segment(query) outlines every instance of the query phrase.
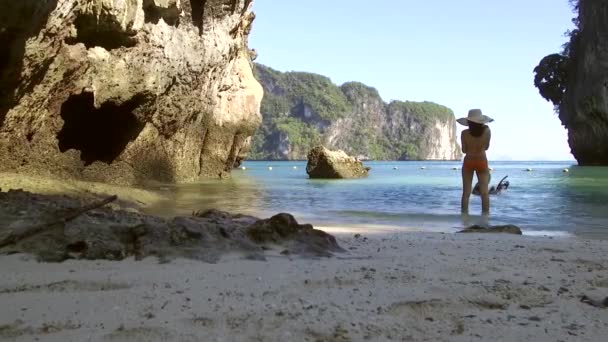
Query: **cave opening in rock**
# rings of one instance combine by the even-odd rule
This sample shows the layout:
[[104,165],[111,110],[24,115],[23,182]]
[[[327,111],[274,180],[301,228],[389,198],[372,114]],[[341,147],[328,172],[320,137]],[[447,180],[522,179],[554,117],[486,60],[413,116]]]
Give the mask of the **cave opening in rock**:
[[175,3],[167,8],[160,7],[156,6],[154,0],[144,0],[143,5],[144,14],[144,18],[145,22],[149,23],[158,24],[161,18],[169,25],[174,26],[178,26],[179,24],[180,11]]
[[74,22],[77,32],[77,37],[66,39],[66,43],[73,45],[79,43],[83,43],[87,48],[98,47],[102,47],[108,51],[123,47],[134,47],[136,44],[136,40],[133,35],[129,34],[122,29],[120,24],[114,20],[109,18],[99,18],[88,15],[79,15]]
[[203,25],[204,9],[205,4],[206,0],[190,0],[190,5],[192,13],[192,19],[193,25],[199,28],[199,32],[202,34]]
[[11,93],[14,87],[9,87],[10,83],[8,79],[9,68],[13,51],[12,48],[16,35],[10,28],[2,28],[0,31],[0,46],[2,46],[4,50],[0,55],[0,85],[2,85],[0,88],[0,127],[2,127],[4,122],[5,116],[11,101]]
[[105,103],[98,108],[94,108],[94,93],[83,93],[76,95],[72,95],[61,107],[61,116],[64,121],[63,127],[57,135],[59,149],[62,153],[72,149],[81,150],[81,160],[87,165],[97,161],[101,161],[110,164],[120,155],[130,141],[135,140],[145,125],[138,120],[133,111],[145,101],[144,96],[136,96],[123,104]]
[[16,34],[9,29],[3,28],[0,32],[0,43],[4,50],[0,55],[0,73],[4,73],[4,72],[9,65],[11,58],[12,51],[11,50],[12,44],[15,39]]

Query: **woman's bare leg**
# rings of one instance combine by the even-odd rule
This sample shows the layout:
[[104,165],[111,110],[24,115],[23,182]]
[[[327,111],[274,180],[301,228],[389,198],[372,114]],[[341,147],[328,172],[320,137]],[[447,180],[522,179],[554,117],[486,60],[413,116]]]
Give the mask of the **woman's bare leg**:
[[467,214],[468,214],[469,201],[472,190],[473,170],[465,168],[463,168],[462,171],[463,190],[461,202],[461,212]]
[[489,214],[490,207],[489,190],[488,191],[490,176],[489,170],[485,170],[480,172],[477,172],[477,176],[479,184],[480,193],[482,201],[482,214]]

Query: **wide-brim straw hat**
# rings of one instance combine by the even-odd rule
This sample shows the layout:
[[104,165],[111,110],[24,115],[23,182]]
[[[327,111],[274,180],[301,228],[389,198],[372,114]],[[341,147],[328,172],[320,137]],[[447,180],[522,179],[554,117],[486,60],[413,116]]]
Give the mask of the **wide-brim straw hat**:
[[483,114],[481,110],[479,109],[472,109],[468,112],[468,116],[466,117],[461,118],[457,119],[457,122],[467,127],[469,122],[473,122],[481,124],[486,124],[491,122],[495,120]]

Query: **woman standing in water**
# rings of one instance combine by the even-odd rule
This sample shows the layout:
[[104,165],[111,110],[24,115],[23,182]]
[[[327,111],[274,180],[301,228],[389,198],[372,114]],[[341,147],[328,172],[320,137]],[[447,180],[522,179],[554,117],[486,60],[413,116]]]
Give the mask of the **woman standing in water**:
[[468,116],[457,120],[458,123],[469,127],[461,133],[461,141],[462,151],[465,155],[462,168],[462,172],[463,190],[461,202],[461,210],[463,214],[468,214],[469,199],[472,192],[472,183],[474,172],[477,176],[482,200],[482,214],[489,214],[490,207],[488,186],[489,182],[489,171],[486,151],[490,146],[491,133],[489,128],[486,124],[494,121],[490,117],[483,115],[481,109],[473,109],[469,111]]

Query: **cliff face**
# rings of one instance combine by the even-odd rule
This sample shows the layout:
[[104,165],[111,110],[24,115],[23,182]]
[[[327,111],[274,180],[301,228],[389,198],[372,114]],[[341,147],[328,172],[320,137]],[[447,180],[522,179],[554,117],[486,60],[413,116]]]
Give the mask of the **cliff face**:
[[[394,153],[401,153],[398,159],[453,160],[461,159],[461,151],[457,143],[456,120],[452,111],[448,108],[434,103],[426,102],[421,103],[393,101],[387,106],[388,118],[384,123],[383,132],[386,138],[393,146]],[[395,146],[395,142],[401,142],[401,145]]]
[[320,143],[331,149],[339,149],[363,159],[388,160],[432,159],[445,160],[460,159],[461,155],[457,142],[454,114],[448,108],[429,102],[408,102],[394,101],[388,104],[384,103],[376,89],[357,82],[348,82],[339,87],[333,84],[328,78],[314,74],[293,72],[281,73],[261,65],[256,65],[256,75],[264,87],[265,93],[262,105],[263,124],[255,137],[250,157],[254,159],[305,159],[309,150]]
[[22,0],[0,2],[0,42],[5,50],[0,58],[0,171],[21,172],[126,184],[152,179],[164,181],[191,181],[201,177],[222,177],[245,155],[254,132],[261,122],[260,107],[262,88],[253,76],[247,41],[254,15],[251,11],[252,0]]
[[580,165],[608,165],[608,0],[581,0],[578,4],[578,33],[572,36],[570,47],[569,66],[567,75],[566,90],[561,104],[559,108],[559,116],[564,126],[568,129],[569,143],[572,152]]

